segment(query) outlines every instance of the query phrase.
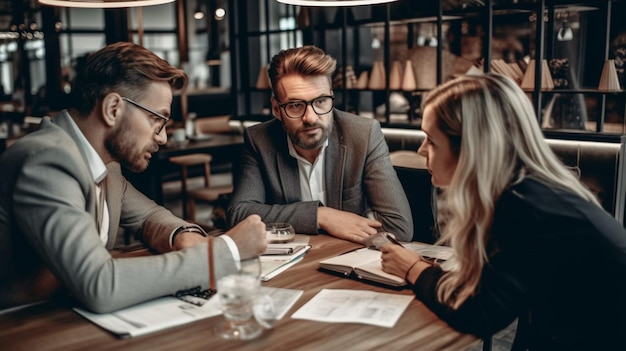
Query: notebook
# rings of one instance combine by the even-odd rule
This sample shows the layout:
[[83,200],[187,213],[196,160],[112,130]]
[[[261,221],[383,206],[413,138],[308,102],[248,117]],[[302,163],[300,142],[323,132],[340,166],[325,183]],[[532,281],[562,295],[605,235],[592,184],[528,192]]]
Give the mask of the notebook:
[[[377,245],[370,247],[366,247],[345,253],[341,255],[320,261],[319,264],[320,269],[341,273],[345,275],[394,287],[402,287],[406,285],[404,278],[383,271],[381,263],[381,252],[375,247],[381,247],[380,243],[375,242],[380,239],[369,240]],[[414,242],[405,243],[400,244],[410,250],[417,252],[425,259],[440,264],[442,269],[447,270],[454,269],[456,264],[453,258],[453,252],[451,247]]]

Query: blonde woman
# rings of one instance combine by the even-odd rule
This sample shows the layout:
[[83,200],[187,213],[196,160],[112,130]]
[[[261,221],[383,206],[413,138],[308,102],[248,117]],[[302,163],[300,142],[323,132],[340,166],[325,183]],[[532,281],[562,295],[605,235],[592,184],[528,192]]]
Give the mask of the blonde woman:
[[382,248],[383,270],[406,278],[418,298],[440,317],[458,330],[486,338],[520,317],[514,349],[551,350],[626,349],[623,333],[626,329],[626,230],[600,207],[596,199],[556,157],[545,142],[529,100],[514,82],[500,75],[488,74],[483,76],[463,77],[439,86],[426,98],[422,128],[428,137],[417,152],[426,157],[433,184],[443,189],[443,201],[448,219],[439,242],[452,246],[460,263],[458,269],[446,273],[414,253],[397,245],[387,245]]

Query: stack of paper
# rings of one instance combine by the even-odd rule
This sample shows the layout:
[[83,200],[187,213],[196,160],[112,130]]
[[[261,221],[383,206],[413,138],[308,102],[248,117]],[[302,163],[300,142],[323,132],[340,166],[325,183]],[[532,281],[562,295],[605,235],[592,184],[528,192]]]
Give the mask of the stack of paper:
[[311,247],[309,244],[309,236],[297,234],[294,239],[294,240],[288,243],[268,244],[266,251],[261,257],[262,277],[262,281],[267,281],[294,265],[301,260],[302,260],[305,254]]

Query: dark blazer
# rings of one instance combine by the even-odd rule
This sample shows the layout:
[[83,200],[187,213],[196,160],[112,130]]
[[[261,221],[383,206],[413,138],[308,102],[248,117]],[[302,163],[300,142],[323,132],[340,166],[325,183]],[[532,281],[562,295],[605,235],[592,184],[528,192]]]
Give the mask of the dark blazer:
[[[402,240],[410,241],[413,235],[412,231],[413,225],[409,203],[390,160],[388,149],[378,121],[334,110],[333,117],[333,130],[330,136],[325,158],[326,206],[364,216],[371,210],[376,219],[382,222],[384,230],[394,233]],[[244,134],[244,148],[240,171],[227,213],[230,225],[234,225],[250,214],[259,214],[265,222],[287,222],[292,224],[298,233],[314,234],[318,232],[317,215],[318,201],[301,202],[297,160],[289,155],[287,135],[280,120],[275,119],[247,128]]]
[[485,337],[502,329],[519,316],[518,337],[515,346],[520,349],[543,350],[626,350],[626,339],[623,334],[626,329],[626,229],[601,208],[569,192],[549,187],[537,180],[527,179],[504,192],[496,204],[495,216],[491,231],[491,253],[488,264],[484,267],[477,292],[455,312],[438,303],[435,294],[437,283],[442,273],[440,269],[430,268],[424,271],[414,286],[415,295],[440,317],[459,330]]
[[[96,200],[94,179],[72,128],[69,114],[64,111],[53,119],[44,118],[39,129],[23,137],[4,152],[0,158],[0,253],[0,309],[49,298],[62,286],[89,308],[97,312],[108,312],[153,298],[198,286],[208,288],[207,246],[203,245],[167,254],[125,259],[113,259],[108,250],[115,244],[119,228],[123,227],[132,233],[139,233],[142,240],[149,246],[161,252],[171,251],[169,242],[172,231],[180,225],[190,225],[139,192],[123,177],[118,163],[107,164],[107,203],[110,214],[109,242],[104,246],[96,228]],[[218,278],[234,267],[234,260],[223,239],[215,241],[215,268]]]

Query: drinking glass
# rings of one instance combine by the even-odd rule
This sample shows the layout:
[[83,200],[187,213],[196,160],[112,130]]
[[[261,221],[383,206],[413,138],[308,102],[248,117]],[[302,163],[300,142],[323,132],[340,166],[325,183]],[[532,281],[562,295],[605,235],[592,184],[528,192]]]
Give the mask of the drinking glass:
[[292,241],[295,237],[295,231],[292,225],[288,223],[267,223],[266,226],[267,243],[286,243]]
[[[233,274],[225,276],[218,280],[217,287],[217,291],[223,311],[224,316],[224,320],[215,327],[216,334],[226,339],[248,340],[259,336],[263,330],[263,326],[259,324],[255,316],[255,308],[258,309],[255,305],[259,299],[261,265],[258,256],[247,259],[241,260],[239,271]],[[272,306],[266,306],[264,308],[273,311]],[[269,302],[262,300],[266,304]]]

